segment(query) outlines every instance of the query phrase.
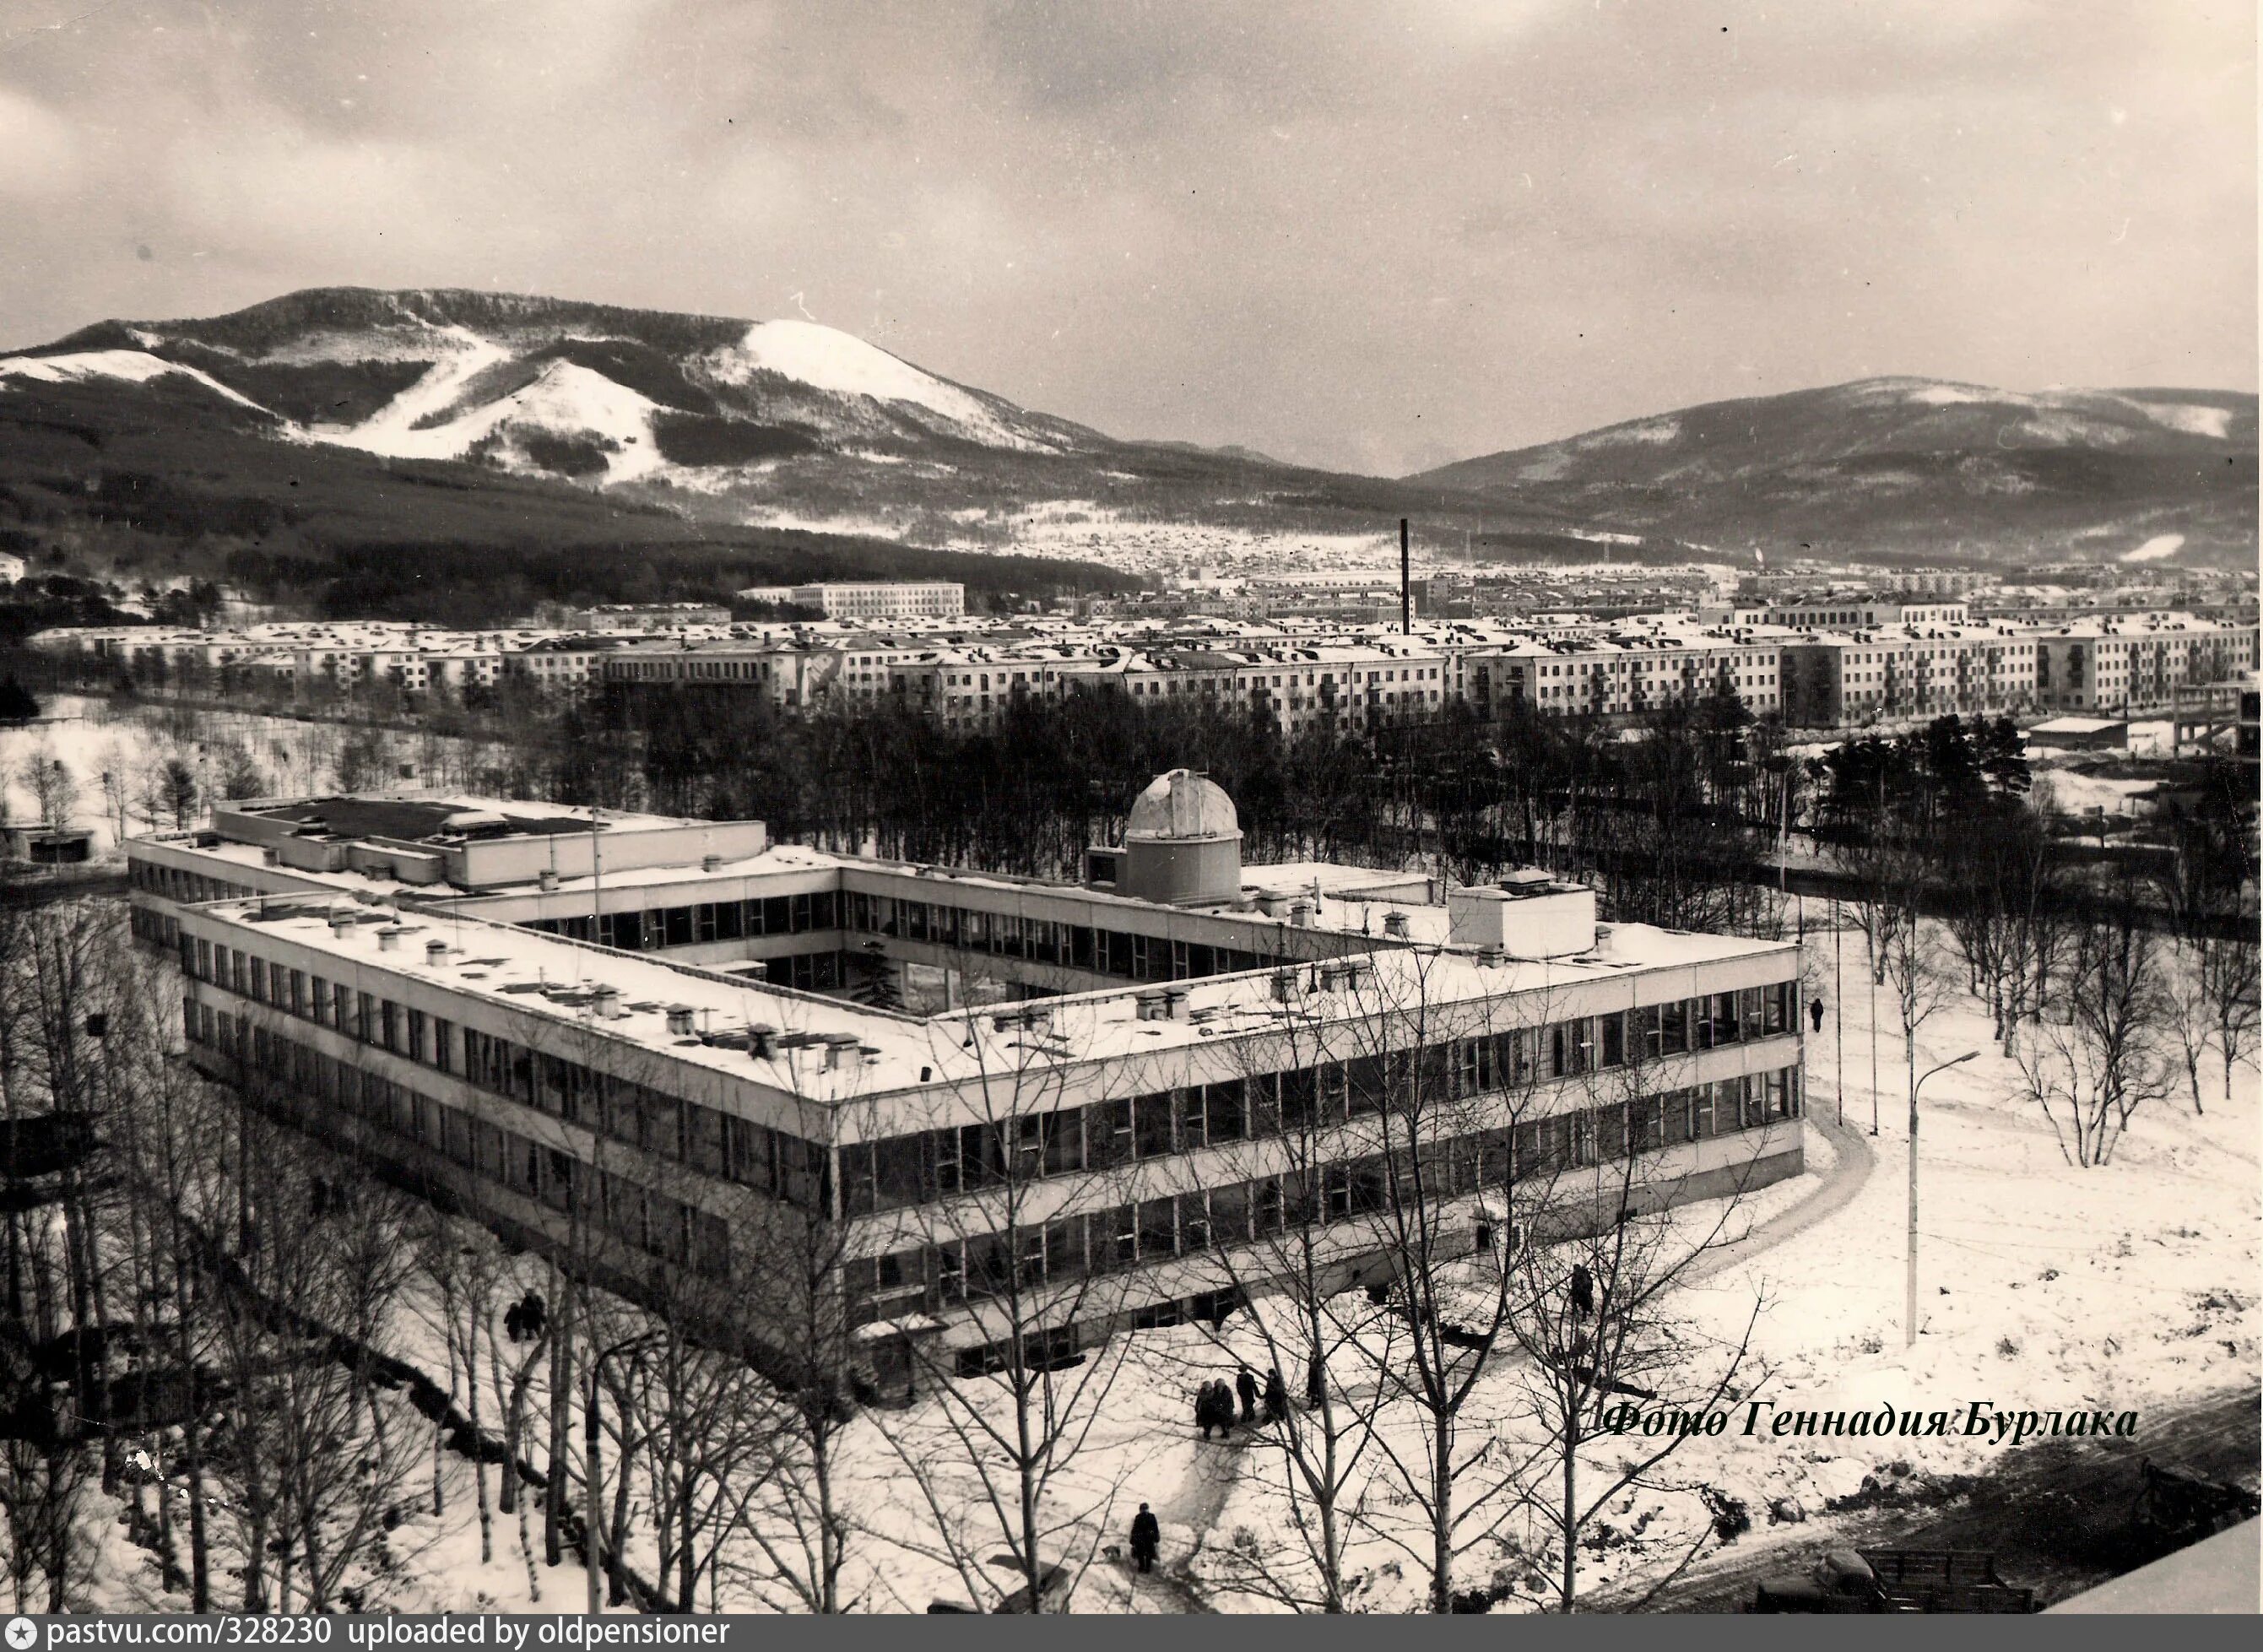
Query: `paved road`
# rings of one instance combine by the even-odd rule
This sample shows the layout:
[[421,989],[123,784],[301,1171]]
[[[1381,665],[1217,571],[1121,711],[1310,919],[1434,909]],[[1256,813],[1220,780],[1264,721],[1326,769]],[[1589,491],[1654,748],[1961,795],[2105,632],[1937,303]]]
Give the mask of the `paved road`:
[[1739,1611],[1763,1576],[1806,1570],[1826,1549],[1858,1545],[1992,1551],[2006,1582],[2036,1587],[2039,1604],[2048,1605],[2123,1573],[2143,1558],[2126,1546],[2143,1458],[2210,1479],[2256,1486],[2259,1458],[2258,1390],[2253,1388],[2217,1394],[2160,1413],[2142,1414],[2137,1438],[2051,1441],[2012,1451],[1944,1505],[1870,1510],[1759,1532],[1709,1556],[1643,1605],[1624,1590],[1601,1594],[1591,1610],[1708,1612]]

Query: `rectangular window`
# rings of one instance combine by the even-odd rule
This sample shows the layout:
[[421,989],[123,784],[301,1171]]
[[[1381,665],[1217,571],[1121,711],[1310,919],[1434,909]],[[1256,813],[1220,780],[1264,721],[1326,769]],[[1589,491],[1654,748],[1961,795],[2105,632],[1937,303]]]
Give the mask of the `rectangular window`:
[[960,1153],[960,1133],[955,1127],[926,1132],[922,1136],[929,1159],[928,1173],[929,1185],[937,1195],[948,1195],[961,1191],[965,1184]]
[[1056,1175],[1078,1171],[1084,1168],[1083,1148],[1084,1109],[1069,1109],[1045,1115],[1045,1140],[1043,1172]]
[[1191,1151],[1207,1145],[1210,1138],[1204,1086],[1190,1085],[1174,1092],[1176,1101],[1178,1147],[1180,1151]]
[[1209,1249],[1211,1242],[1211,1228],[1206,1194],[1202,1190],[1179,1194],[1176,1200],[1179,1239],[1182,1251],[1189,1254]]
[[1142,1201],[1138,1207],[1138,1246],[1140,1260],[1165,1258],[1175,1254],[1175,1200],[1168,1196]]
[[1168,1091],[1135,1098],[1134,1105],[1138,1157],[1144,1159],[1168,1156],[1172,1151],[1173,1095]]
[[1620,1012],[1599,1017],[1600,1041],[1599,1065],[1606,1069],[1623,1065],[1626,1059],[1626,1017]]

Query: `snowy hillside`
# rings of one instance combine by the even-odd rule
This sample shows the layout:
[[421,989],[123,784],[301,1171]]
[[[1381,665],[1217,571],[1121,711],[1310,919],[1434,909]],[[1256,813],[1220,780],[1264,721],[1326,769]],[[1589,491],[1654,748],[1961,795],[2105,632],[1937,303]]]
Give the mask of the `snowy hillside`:
[[482,460],[508,469],[604,484],[654,478],[710,492],[737,471],[758,472],[784,455],[847,449],[900,460],[936,443],[1046,455],[1107,446],[1103,438],[940,378],[850,335],[808,321],[744,322],[625,310],[534,298],[446,291],[387,293],[347,289],[299,293],[211,321],[106,322],[43,349],[0,359],[0,385],[109,380],[141,386],[173,375],[273,419],[275,435],[404,459]]

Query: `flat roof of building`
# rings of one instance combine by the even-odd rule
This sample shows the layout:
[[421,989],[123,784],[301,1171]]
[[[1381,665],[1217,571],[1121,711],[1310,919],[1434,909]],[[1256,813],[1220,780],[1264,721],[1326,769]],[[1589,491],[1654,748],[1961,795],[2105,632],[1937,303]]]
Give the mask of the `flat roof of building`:
[[318,798],[254,800],[224,806],[221,811],[293,824],[301,835],[322,834],[348,839],[378,837],[412,842],[459,842],[466,837],[538,837],[572,833],[648,830],[708,823],[627,811],[594,811],[583,807],[482,797],[466,793],[406,793],[340,794]]
[[[926,1019],[455,914],[372,909],[315,895],[204,903],[190,912],[282,939],[340,962],[420,979],[575,1030],[574,1033],[763,1083],[811,1102],[841,1103],[925,1083],[972,1083],[1043,1064],[1066,1065],[1196,1047],[1216,1040],[1370,1021],[1377,1015],[1554,993],[1637,972],[1795,953],[1795,944],[1664,931],[1640,924],[1599,925],[1594,950],[1569,959],[1493,961],[1429,946],[1385,949],[1357,958],[1363,982],[1356,996],[1304,990],[1286,1004],[1276,996],[1275,968],[963,1009]],[[1139,1003],[1160,993],[1183,995],[1183,1018],[1143,1018]],[[685,1008],[715,1043],[669,1031],[670,1009]],[[745,1036],[750,1026],[775,1032],[769,1058],[753,1058]],[[624,1014],[606,1019],[596,1014],[597,989],[618,991]],[[1307,984],[1339,964],[1289,966]],[[827,1067],[821,1047],[831,1041],[856,1056]],[[1017,1024],[1024,1011],[1038,1011],[1043,1025]],[[352,919],[333,929],[334,910]]]

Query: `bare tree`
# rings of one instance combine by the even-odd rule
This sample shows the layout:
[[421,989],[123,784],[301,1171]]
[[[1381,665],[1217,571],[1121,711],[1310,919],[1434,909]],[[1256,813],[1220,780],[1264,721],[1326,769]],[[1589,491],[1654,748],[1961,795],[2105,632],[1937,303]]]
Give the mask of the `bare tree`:
[[963,1025],[977,1071],[958,1093],[976,1120],[954,1131],[960,1195],[931,1206],[939,1302],[965,1303],[986,1342],[964,1354],[942,1352],[925,1337],[906,1339],[927,1402],[874,1418],[928,1515],[936,1556],[952,1565],[978,1602],[1003,1592],[988,1569],[988,1551],[1001,1545],[1026,1611],[1066,1605],[1112,1525],[1121,1474],[1095,1478],[1087,1446],[1124,1362],[1121,1337],[1080,1351],[1074,1327],[1112,1322],[1124,1309],[1140,1228],[1124,1250],[1120,1185],[1113,1177],[1060,1176],[1086,1163],[1094,1106],[1069,1105],[1069,1061],[1028,1010],[969,1013]]
[[2019,1062],[2024,1090],[2049,1119],[2068,1163],[2087,1168],[2107,1165],[2134,1114],[2147,1102],[2161,1100],[2174,1088],[2171,1062],[2164,1048],[2165,1024],[2171,1011],[2164,982],[2164,942],[2144,922],[2132,890],[2125,888],[2076,935],[2071,955]]
[[[1557,1610],[1570,1613],[1580,1603],[1579,1554],[1586,1530],[1608,1506],[1633,1489],[1676,1489],[1663,1471],[1689,1433],[1677,1428],[1640,1436],[1631,1450],[1614,1417],[1632,1399],[1671,1415],[1697,1416],[1757,1386],[1748,1363],[1759,1301],[1733,1342],[1715,1337],[1674,1310],[1674,1293],[1692,1280],[1713,1252],[1742,1235],[1737,1214],[1744,1182],[1692,1211],[1669,1214],[1681,1176],[1648,1150],[1732,1130],[1761,1130],[1753,1157],[1739,1168],[1747,1178],[1775,1137],[1798,1131],[1797,1089],[1780,1075],[1735,1079],[1658,1092],[1642,1062],[1632,1062],[1586,1089],[1594,1099],[1595,1168],[1581,1169],[1560,1157],[1536,1165],[1519,1181],[1520,1239],[1506,1261],[1516,1284],[1509,1329],[1522,1356],[1518,1378],[1538,1426],[1538,1440],[1517,1462],[1522,1502],[1553,1536]],[[1654,1588],[1695,1558],[1704,1532]]]

